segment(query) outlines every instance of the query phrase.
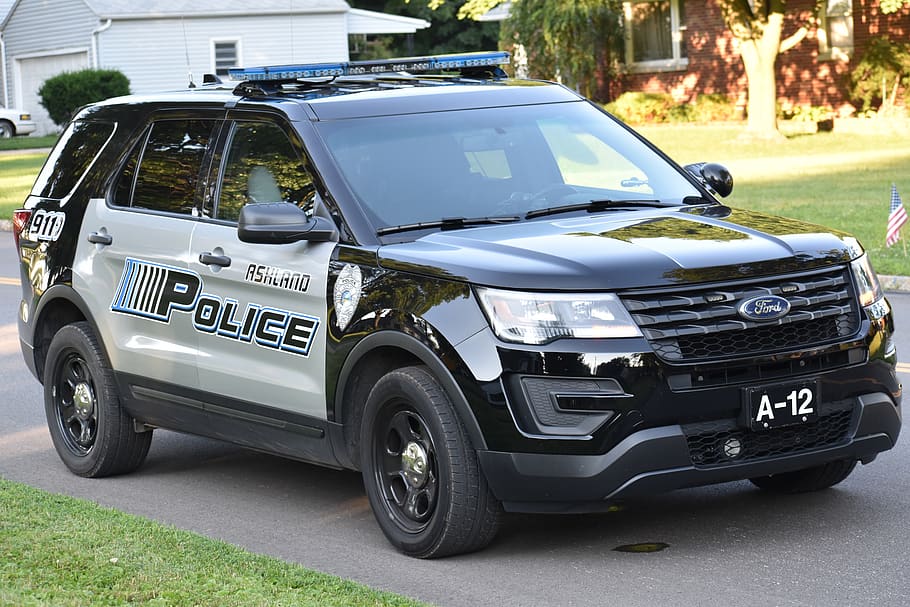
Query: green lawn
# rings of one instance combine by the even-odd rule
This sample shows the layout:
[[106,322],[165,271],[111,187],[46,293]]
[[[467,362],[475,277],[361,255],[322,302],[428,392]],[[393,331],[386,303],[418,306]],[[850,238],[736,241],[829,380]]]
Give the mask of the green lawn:
[[[741,129],[735,126],[682,126],[643,127],[639,130],[673,158],[682,164],[700,161],[714,161],[728,166],[734,177],[734,192],[725,202],[733,206],[758,210],[804,220],[849,232],[857,236],[870,253],[874,266],[880,274],[910,275],[910,258],[906,257],[900,244],[889,249],[883,245],[893,182],[908,205],[910,197],[910,137],[896,133],[876,133],[864,134],[831,132],[791,137],[780,143],[754,142],[745,144],[737,139]],[[910,228],[905,228],[901,237],[910,239]]]
[[20,150],[25,149],[48,148],[53,146],[58,138],[57,134],[38,137],[34,136],[17,137],[6,139],[0,139],[0,151],[5,150]]
[[[793,136],[780,143],[754,142],[744,143],[737,139],[743,128],[737,125],[662,125],[641,127],[640,131],[679,162],[713,161],[723,163],[734,173],[735,191],[726,201],[730,205],[764,211],[804,220],[853,233],[860,239],[869,251],[876,269],[883,274],[910,275],[910,259],[904,256],[901,244],[889,249],[884,246],[884,236],[889,207],[891,183],[895,183],[903,197],[910,202],[910,137],[897,133],[860,134],[835,132]],[[0,217],[8,218],[24,199],[43,161],[43,155],[0,155]],[[910,228],[904,228],[904,238],[910,239]]]
[[0,219],[10,219],[14,210],[21,207],[33,184],[38,173],[43,165],[46,153],[30,154],[9,153],[11,154],[0,154]]
[[418,606],[422,603],[249,552],[233,546],[70,497],[51,494],[0,478],[0,605],[61,607],[90,605],[97,607],[118,605],[243,607],[250,606]]

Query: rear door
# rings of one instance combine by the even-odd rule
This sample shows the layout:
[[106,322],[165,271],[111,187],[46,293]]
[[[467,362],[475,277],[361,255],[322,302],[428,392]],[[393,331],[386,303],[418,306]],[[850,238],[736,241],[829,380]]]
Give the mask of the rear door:
[[91,199],[82,224],[74,270],[74,284],[90,308],[115,369],[142,378],[144,383],[162,382],[190,387],[197,387],[196,358],[197,340],[192,321],[192,311],[201,293],[202,279],[188,262],[191,235],[200,214],[203,184],[212,143],[223,121],[215,118],[186,118],[164,115],[150,124],[119,170],[108,199]]
[[325,384],[326,288],[328,264],[336,243],[248,244],[237,239],[237,222],[242,206],[252,202],[293,202],[311,213],[316,202],[316,188],[302,145],[292,128],[281,118],[237,112],[226,126],[228,132],[223,153],[217,154],[214,163],[218,186],[207,203],[212,218],[200,222],[193,234],[188,261],[189,269],[201,277],[205,287],[197,306],[193,324],[199,336],[198,372],[201,389],[221,397],[226,405],[269,416],[259,405],[322,419],[326,419]]

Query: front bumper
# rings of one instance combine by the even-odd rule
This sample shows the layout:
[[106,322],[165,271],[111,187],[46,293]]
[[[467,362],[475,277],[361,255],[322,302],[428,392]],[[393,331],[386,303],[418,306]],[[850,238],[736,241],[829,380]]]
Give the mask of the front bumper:
[[694,465],[683,426],[675,425],[646,429],[633,433],[602,455],[577,455],[478,451],[479,459],[491,489],[508,512],[593,512],[605,510],[614,499],[648,495],[676,489],[751,478],[803,469],[843,459],[852,459],[869,462],[879,453],[894,447],[902,425],[900,408],[887,393],[870,393],[855,398],[855,415],[850,434],[839,443],[822,448],[740,462],[733,460],[722,465],[698,466]]

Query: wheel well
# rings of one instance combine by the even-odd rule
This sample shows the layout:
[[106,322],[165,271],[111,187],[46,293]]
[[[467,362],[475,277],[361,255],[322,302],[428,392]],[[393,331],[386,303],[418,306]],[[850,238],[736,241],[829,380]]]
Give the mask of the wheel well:
[[39,381],[43,381],[44,366],[49,346],[54,336],[62,327],[72,323],[87,320],[77,306],[63,298],[58,298],[44,307],[39,318],[36,323],[36,328],[34,336],[34,346],[35,366]]
[[343,387],[341,416],[339,420],[343,425],[346,454],[351,461],[347,462],[355,469],[360,469],[360,456],[359,452],[361,419],[364,405],[372,388],[381,377],[392,370],[411,365],[422,364],[421,360],[405,350],[392,346],[385,346],[374,349],[360,359],[350,373],[350,381]]

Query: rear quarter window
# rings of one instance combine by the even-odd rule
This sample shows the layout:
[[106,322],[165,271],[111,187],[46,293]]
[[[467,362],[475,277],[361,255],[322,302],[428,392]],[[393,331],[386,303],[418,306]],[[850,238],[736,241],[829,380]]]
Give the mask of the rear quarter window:
[[111,137],[115,128],[114,123],[92,122],[73,122],[67,128],[46,161],[36,181],[31,193],[34,196],[53,199],[63,199],[70,195],[84,177],[99,154]]

